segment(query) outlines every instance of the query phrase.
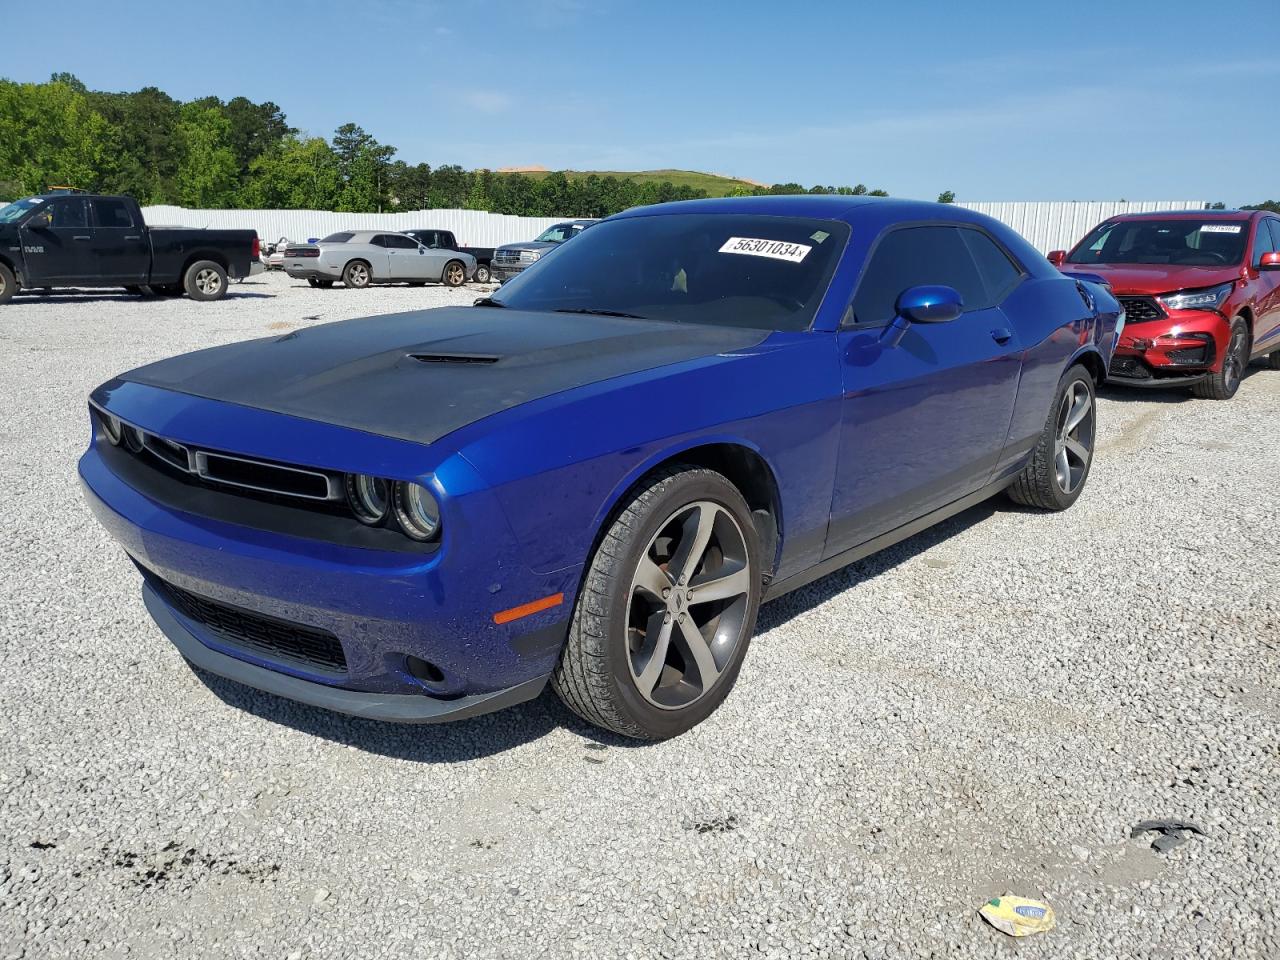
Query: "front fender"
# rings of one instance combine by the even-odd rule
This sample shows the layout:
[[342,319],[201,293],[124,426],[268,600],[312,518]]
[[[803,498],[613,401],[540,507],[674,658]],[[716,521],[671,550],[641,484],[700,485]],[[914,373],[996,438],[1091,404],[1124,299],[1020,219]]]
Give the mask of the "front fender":
[[600,529],[635,483],[654,468],[696,447],[729,442],[757,454],[773,472],[779,495],[779,512],[786,520],[780,576],[807,559],[788,547],[812,542],[820,550],[830,511],[840,413],[840,380],[833,335],[808,333],[775,335],[749,350],[687,362],[598,383],[516,407],[465,428],[448,438],[495,490],[532,570],[540,574],[586,563]]

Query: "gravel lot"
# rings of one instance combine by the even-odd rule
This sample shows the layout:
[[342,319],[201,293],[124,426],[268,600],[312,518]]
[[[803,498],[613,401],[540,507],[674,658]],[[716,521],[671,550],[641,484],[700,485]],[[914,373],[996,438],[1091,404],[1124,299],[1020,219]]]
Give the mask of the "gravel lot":
[[[1050,517],[994,501],[767,607],[735,692],[711,720],[675,742],[636,746],[579,724],[550,695],[518,709],[445,727],[399,728],[338,717],[191,673],[142,610],[138,576],[83,506],[74,467],[87,436],[86,393],[118,371],[181,351],[357,315],[471,301],[477,287],[314,291],[277,273],[241,284],[221,304],[144,300],[106,292],[18,300],[0,309],[0,477],[6,500],[0,551],[0,691],[7,709],[0,755],[0,956],[287,957],[1080,957],[1280,957],[1280,740],[1279,375],[1255,367],[1236,400],[1221,405],[1176,394],[1110,393],[1101,402],[1101,449],[1089,487],[1073,511]],[[1047,899],[1057,911],[1058,929],[1015,944],[975,915],[985,898],[1006,892]],[[1162,856],[1128,828],[1152,816],[1197,820],[1207,833]]]

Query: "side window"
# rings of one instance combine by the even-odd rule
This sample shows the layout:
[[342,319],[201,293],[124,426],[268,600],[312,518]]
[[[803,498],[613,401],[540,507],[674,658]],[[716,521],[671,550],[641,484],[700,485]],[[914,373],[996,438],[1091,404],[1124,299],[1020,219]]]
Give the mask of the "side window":
[[1262,255],[1268,252],[1274,252],[1278,249],[1274,235],[1278,221],[1267,218],[1259,221],[1255,236],[1252,263],[1256,267],[1260,264]]
[[384,235],[385,244],[388,248],[416,250],[420,244],[414,239],[407,236],[396,234]]
[[1280,220],[1272,218],[1265,221],[1269,226],[1272,239],[1272,249],[1280,253]]
[[437,243],[439,248],[451,250],[457,249],[457,244],[456,239],[452,233],[448,231],[439,231],[437,235]]
[[115,198],[94,198],[90,203],[95,225],[101,228],[130,228],[134,225],[128,204],[123,200]]
[[960,229],[960,233],[976,264],[984,285],[986,294],[983,306],[993,306],[1003,301],[1019,282],[1023,272],[1010,258],[1008,254],[987,235],[973,229]]
[[382,247],[386,247],[389,245],[387,241],[388,239],[387,235],[374,235],[369,242],[372,245]]
[[854,322],[861,324],[884,324],[893,319],[898,296],[909,287],[926,284],[948,285],[959,291],[966,311],[988,306],[986,288],[959,229],[949,226],[921,226],[894,230],[882,237],[865,268],[852,304]]
[[52,215],[52,227],[57,228],[84,228],[88,226],[84,201],[77,199],[62,199],[54,201],[50,204]]

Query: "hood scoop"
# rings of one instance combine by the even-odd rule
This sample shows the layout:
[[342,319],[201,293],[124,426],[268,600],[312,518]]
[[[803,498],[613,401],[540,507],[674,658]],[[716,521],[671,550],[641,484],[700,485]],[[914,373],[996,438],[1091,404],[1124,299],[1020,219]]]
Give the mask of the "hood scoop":
[[485,364],[494,364],[501,358],[495,355],[452,353],[411,353],[407,355],[412,359],[422,363],[431,364],[460,364],[464,365]]

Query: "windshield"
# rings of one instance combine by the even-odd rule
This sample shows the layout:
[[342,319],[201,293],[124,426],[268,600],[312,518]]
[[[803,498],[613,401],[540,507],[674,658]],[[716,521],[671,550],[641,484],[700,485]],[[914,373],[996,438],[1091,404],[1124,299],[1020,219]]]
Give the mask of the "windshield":
[[1100,225],[1073,250],[1066,262],[1082,264],[1159,264],[1197,266],[1231,265],[1241,263],[1245,247],[1247,222],[1216,222],[1188,219],[1152,220],[1144,219],[1111,222]]
[[506,284],[490,299],[506,307],[539,311],[598,311],[666,321],[793,331],[809,328],[850,232],[843,222],[755,215],[683,214],[633,217],[599,223],[573,243],[559,248]]
[[329,235],[323,238],[319,243],[345,243],[350,241],[354,234],[350,232],[337,232]]
[[23,218],[26,214],[45,202],[42,198],[29,198],[16,201],[0,208],[0,223],[11,223]]
[[573,224],[558,224],[545,231],[537,238],[535,242],[541,242],[562,243],[580,231],[581,228]]

